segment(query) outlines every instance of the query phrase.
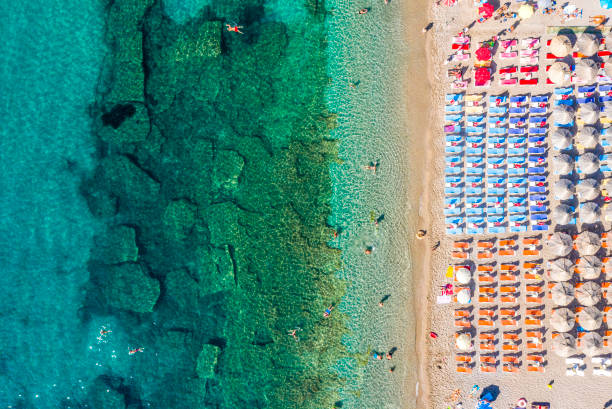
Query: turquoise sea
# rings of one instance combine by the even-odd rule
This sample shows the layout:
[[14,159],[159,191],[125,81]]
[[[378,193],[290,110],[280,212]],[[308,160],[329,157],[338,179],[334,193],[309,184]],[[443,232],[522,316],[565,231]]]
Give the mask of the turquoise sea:
[[[360,200],[351,200],[351,170],[387,150],[368,146],[369,153],[353,159],[343,136],[352,132],[346,119],[364,112],[346,110],[350,101],[338,95],[338,84],[350,79],[343,70],[342,38],[332,29],[335,23],[353,26],[360,4],[349,2],[258,0],[85,0],[80,2],[51,0],[0,4],[0,90],[2,94],[0,136],[0,268],[0,407],[13,408],[388,408],[399,407],[399,396],[385,393],[383,402],[371,403],[376,393],[366,385],[390,388],[371,367],[371,348],[393,347],[385,333],[364,332],[373,342],[359,340],[364,314],[383,289],[367,294],[355,287],[360,269],[375,268],[360,260],[363,245],[385,246],[385,239],[377,239]],[[369,29],[380,19],[394,20],[379,3],[371,7]],[[374,210],[393,216],[392,201]],[[372,260],[382,266],[388,260],[381,249]],[[407,353],[399,371],[403,377],[411,357]],[[240,27],[241,33],[227,31],[227,25]],[[359,131],[368,133],[366,116]],[[386,99],[375,98],[380,109]],[[377,92],[366,83],[357,86]],[[386,47],[383,40],[372,47]]]

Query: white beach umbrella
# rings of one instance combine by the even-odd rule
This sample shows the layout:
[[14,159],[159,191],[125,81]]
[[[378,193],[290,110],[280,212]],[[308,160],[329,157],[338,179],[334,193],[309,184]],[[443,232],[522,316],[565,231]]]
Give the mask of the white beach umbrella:
[[552,349],[558,356],[563,357],[567,357],[576,353],[576,342],[575,338],[571,335],[566,333],[559,333],[552,341]]
[[570,40],[567,36],[563,35],[558,35],[551,40],[549,48],[550,52],[557,57],[562,58],[566,56],[571,52],[572,48],[572,44]]
[[601,211],[597,203],[593,202],[588,202],[581,205],[579,209],[579,214],[581,222],[589,224],[596,223],[601,221]]
[[466,289],[462,289],[457,295],[457,302],[461,304],[469,304],[471,301],[471,295],[470,290]]
[[[596,127],[592,126],[583,126],[578,132],[576,136],[576,142],[586,149],[592,149],[598,146],[599,140],[599,132]],[[599,112],[598,108],[594,103],[593,106],[587,109],[595,109],[597,117],[594,122],[597,122]],[[590,106],[590,104],[585,104],[581,109],[581,114],[584,114],[584,110],[586,106]]]
[[587,152],[579,156],[577,163],[578,167],[583,173],[588,175],[597,172],[599,169],[599,159],[595,154],[591,152]]
[[578,315],[578,322],[581,327],[588,331],[593,331],[598,329],[601,327],[603,320],[603,314],[600,310],[595,307],[591,306],[587,306],[580,311]]
[[587,332],[584,336],[580,338],[580,348],[584,354],[588,356],[592,356],[596,355],[600,353],[603,346],[603,339],[598,333],[594,332]]
[[584,55],[589,57],[595,55],[599,51],[600,43],[599,38],[595,34],[591,33],[583,33],[577,40],[576,45],[578,49],[578,52]]
[[564,204],[562,204],[555,207],[552,212],[551,218],[556,224],[563,225],[569,224],[572,220],[573,216],[573,211],[571,207]]
[[464,333],[459,335],[456,339],[456,347],[460,350],[466,351],[470,349],[472,345],[471,338],[470,334]]
[[532,17],[534,13],[534,9],[532,5],[528,4],[524,4],[519,7],[518,14],[519,18],[523,20],[527,19]]
[[546,252],[552,257],[561,257],[565,256],[570,253],[573,247],[573,242],[571,236],[565,233],[561,232],[556,232],[551,235],[549,240],[545,241],[546,247]]
[[575,243],[577,250],[581,256],[586,255],[595,255],[601,247],[601,240],[599,235],[593,232],[587,231],[582,231],[578,236],[575,241]]
[[567,124],[571,123],[574,119],[575,115],[573,108],[567,105],[559,105],[553,110],[552,114],[553,122],[561,124]]
[[580,59],[575,65],[575,73],[577,78],[581,81],[585,83],[590,83],[594,82],[597,77],[600,68],[598,64],[594,60],[590,59]]
[[570,284],[566,282],[558,282],[551,290],[551,297],[554,303],[559,306],[565,306],[571,303],[574,299],[574,287]]
[[575,296],[578,302],[582,305],[587,306],[591,306],[595,305],[600,301],[602,296],[601,287],[596,283],[592,281],[588,281],[583,283],[575,290]]
[[471,280],[472,275],[471,274],[470,270],[466,268],[460,268],[456,273],[456,278],[459,283],[464,284],[468,284]]
[[569,65],[564,62],[558,61],[551,65],[548,71],[548,77],[553,84],[562,85],[568,82],[570,78],[570,69]]
[[566,281],[570,280],[572,278],[574,269],[574,263],[570,260],[566,258],[557,258],[559,259],[552,260],[548,262],[548,266],[549,270],[548,274],[550,280],[559,282]]
[[574,186],[571,180],[562,178],[555,182],[553,186],[553,191],[556,197],[560,200],[566,200],[571,199],[574,195]]
[[582,279],[589,280],[594,280],[598,279],[600,275],[602,270],[603,264],[599,258],[595,256],[589,255],[581,256],[577,263],[577,266],[580,271],[580,275]]
[[552,164],[555,173],[562,175],[566,175],[571,173],[574,168],[574,162],[571,156],[564,154],[558,154],[553,157]]
[[[579,109],[579,113],[581,118],[586,124],[591,125],[596,123],[599,119],[600,113],[600,109],[598,105],[593,102],[589,102],[581,105]],[[599,133],[596,128],[592,127],[584,127],[583,130],[586,128],[586,132],[591,132],[592,134],[591,139],[587,138],[588,134],[581,135],[585,142],[579,142],[587,149],[591,149],[597,146],[599,137]],[[593,145],[588,148],[587,144]],[[582,129],[579,133],[579,135],[582,133]]]
[[575,323],[575,315],[572,311],[567,308],[560,308],[553,311],[551,315],[550,322],[551,326],[558,332],[568,332],[574,327]]
[[551,143],[555,149],[561,150],[569,148],[572,144],[572,134],[570,130],[566,128],[557,127],[550,135]]
[[589,179],[580,180],[576,187],[576,191],[580,200],[581,201],[585,201],[594,200],[599,197],[600,193],[598,186],[598,183],[596,179],[589,178]]

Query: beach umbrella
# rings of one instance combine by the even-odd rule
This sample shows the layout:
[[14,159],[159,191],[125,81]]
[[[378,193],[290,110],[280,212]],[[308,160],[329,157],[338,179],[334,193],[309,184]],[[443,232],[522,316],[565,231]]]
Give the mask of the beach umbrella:
[[552,341],[552,348],[557,355],[561,357],[567,357],[574,354],[576,351],[576,342],[575,338],[571,335],[566,333],[559,333]]
[[[598,146],[598,139],[599,133],[596,127],[590,126],[583,126],[578,132],[576,136],[576,142],[586,149],[592,149]],[[597,106],[593,103],[594,107],[585,108],[590,104],[585,104],[580,110],[583,120],[585,119],[585,111],[587,116],[592,115],[590,110],[594,108],[596,113],[596,118],[594,122],[597,122],[598,117],[599,113]]]
[[568,332],[574,327],[575,323],[575,315],[570,309],[566,308],[560,308],[553,311],[551,315],[550,322],[551,326],[558,332]]
[[485,3],[479,7],[478,12],[480,16],[485,18],[486,19],[490,18],[493,14],[494,10],[495,10],[493,5],[492,4],[487,2],[488,3]]
[[586,223],[590,224],[599,222],[601,219],[601,211],[597,203],[593,202],[588,202],[580,206],[579,215],[581,223]]
[[469,304],[471,301],[471,297],[470,290],[466,289],[462,289],[457,295],[457,302],[461,304]]
[[598,257],[590,255],[582,256],[576,264],[580,271],[580,276],[584,279],[589,280],[593,280],[598,279],[601,273],[603,265],[601,261]]
[[552,164],[553,168],[557,174],[564,175],[570,174],[573,170],[574,166],[573,162],[574,162],[570,156],[566,154],[558,154],[553,157]]
[[476,50],[476,58],[480,61],[486,61],[490,60],[492,56],[490,47],[483,46]]
[[553,191],[556,197],[560,200],[568,200],[574,196],[574,186],[571,180],[563,178],[555,182],[553,186]]
[[480,85],[484,84],[488,81],[490,80],[490,73],[489,69],[484,67],[479,67],[475,72],[475,80],[476,84]]
[[546,251],[552,258],[557,257],[561,257],[565,256],[570,253],[573,247],[572,237],[569,234],[561,232],[556,232],[551,235],[549,240],[545,241],[546,245]]
[[597,77],[600,68],[598,64],[594,60],[590,59],[580,59],[575,65],[575,73],[577,78],[583,82],[588,83],[594,82]]
[[564,84],[568,82],[570,78],[570,68],[568,64],[562,61],[558,61],[553,63],[550,67],[548,71],[548,79],[555,84],[560,84],[558,85]]
[[599,159],[594,153],[588,152],[579,156],[577,163],[579,169],[585,174],[593,174],[599,170]]
[[582,231],[578,236],[575,241],[576,247],[581,256],[584,255],[595,255],[601,246],[601,241],[599,235],[593,232],[587,231]]
[[551,298],[555,304],[561,306],[565,306],[571,303],[574,299],[574,287],[570,284],[566,282],[558,282],[551,290]]
[[447,6],[454,6],[456,2],[456,0],[444,0],[444,3],[443,4]]
[[471,280],[471,271],[466,268],[461,268],[455,273],[457,281],[462,284],[468,284]]
[[583,283],[575,290],[575,295],[576,299],[580,304],[588,307],[596,305],[601,299],[602,295],[601,288],[596,282],[592,281],[588,281]]
[[551,7],[552,5],[552,0],[538,0],[537,3],[538,8],[539,10],[543,10],[545,8]]
[[464,333],[459,335],[456,339],[456,347],[461,350],[465,351],[470,349],[471,347],[471,336],[468,334]]
[[562,203],[561,205],[555,207],[552,212],[551,219],[555,221],[556,224],[563,225],[569,224],[572,221],[573,211],[571,207]]
[[558,106],[553,110],[552,116],[554,122],[562,124],[568,124],[572,122],[575,116],[573,108],[567,105],[563,104]]
[[566,128],[557,127],[554,131],[550,134],[551,142],[554,148],[561,150],[569,148],[572,144],[572,134],[570,130]]
[[603,345],[603,339],[598,333],[594,332],[587,332],[584,336],[580,338],[580,348],[584,354],[588,356],[592,356],[596,355],[601,352],[601,349]]
[[518,15],[520,19],[527,19],[533,16],[534,12],[533,6],[532,6],[528,4],[522,4],[518,11]]
[[603,314],[600,310],[593,306],[587,306],[580,311],[578,315],[578,322],[581,327],[588,331],[593,331],[598,329],[601,327],[603,320]]
[[548,272],[550,280],[559,282],[563,281],[567,281],[571,279],[573,275],[574,263],[570,260],[566,258],[559,258],[548,262],[549,272]]
[[580,201],[587,201],[594,200],[599,197],[600,193],[597,180],[589,178],[591,179],[585,179],[580,181],[576,186],[576,190]]
[[[550,52],[557,57],[562,58],[566,56],[570,53],[572,49],[572,45],[570,40],[567,36],[563,35],[558,35],[551,39],[549,48]],[[567,71],[569,72],[569,67],[567,67]]]
[[593,33],[588,33],[584,32],[577,40],[576,45],[578,49],[578,52],[586,56],[592,56],[596,54],[599,50],[600,45],[600,41],[598,37]]

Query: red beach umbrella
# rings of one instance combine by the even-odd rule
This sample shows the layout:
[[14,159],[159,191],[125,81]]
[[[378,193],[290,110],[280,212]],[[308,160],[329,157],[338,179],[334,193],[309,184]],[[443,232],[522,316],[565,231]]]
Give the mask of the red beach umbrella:
[[490,3],[486,3],[479,7],[478,12],[480,16],[486,18],[486,19],[490,18],[493,14],[494,10],[494,6]]
[[486,47],[480,47],[476,52],[476,58],[480,61],[486,61],[490,60],[492,56],[490,48]]
[[475,80],[476,84],[480,85],[486,83],[489,79],[490,81],[490,73],[488,69],[483,67],[476,69],[475,76]]
[[453,6],[456,2],[456,0],[444,0],[443,4],[446,6]]

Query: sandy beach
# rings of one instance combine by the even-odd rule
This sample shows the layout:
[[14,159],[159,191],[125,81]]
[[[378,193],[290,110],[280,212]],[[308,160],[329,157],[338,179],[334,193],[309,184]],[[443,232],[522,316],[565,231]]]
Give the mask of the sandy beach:
[[[444,94],[461,91],[452,91],[445,71],[453,66],[443,64],[451,52],[451,38],[478,17],[472,1],[461,0],[453,7],[429,4],[429,18],[413,30],[413,35],[429,22],[433,21],[433,28],[425,35],[423,45],[427,52],[426,68],[419,73],[409,72],[408,77],[412,87],[407,86],[407,99],[411,101],[420,100],[417,109],[413,103],[411,117],[420,117],[416,132],[423,137],[411,153],[411,160],[418,183],[412,185],[411,198],[419,203],[417,228],[427,230],[427,236],[422,240],[417,240],[411,249],[414,272],[414,303],[417,320],[415,345],[418,363],[417,408],[451,408],[451,395],[459,388],[464,407],[473,407],[477,400],[467,397],[472,385],[477,384],[482,388],[492,385],[499,386],[500,394],[493,403],[494,408],[514,408],[518,399],[523,397],[530,402],[549,402],[553,408],[601,408],[611,397],[601,392],[609,389],[609,378],[600,376],[593,376],[590,361],[584,377],[565,375],[566,365],[562,358],[555,355],[550,346],[552,333],[548,332],[544,341],[546,364],[544,373],[527,371],[525,362],[519,373],[505,373],[499,368],[493,373],[480,372],[477,364],[471,374],[457,373],[455,363],[454,321],[453,314],[456,304],[438,305],[436,299],[441,287],[448,283],[444,273],[449,265],[458,263],[450,257],[455,239],[471,237],[464,235],[456,237],[446,235],[444,218],[442,214],[444,199]],[[554,36],[554,30],[547,30],[547,26],[557,27],[562,26],[572,27],[589,26],[589,16],[604,14],[609,17],[612,13],[599,7],[599,1],[587,0],[575,3],[583,9],[582,17],[564,23],[558,15],[543,15],[537,12],[532,18],[522,21],[513,33],[500,39],[537,37],[541,39],[540,64],[541,68],[547,48],[545,42]],[[540,69],[538,86],[500,86],[496,76],[490,87],[480,90],[469,84],[464,93],[485,92],[489,95],[530,93],[535,94],[551,93],[556,85],[546,84],[546,73]],[[473,44],[486,40],[516,21],[511,19],[504,23],[491,19],[481,24],[477,23],[469,32]],[[519,239],[534,236],[534,232],[517,234],[488,234],[473,236],[477,240],[515,236]],[[434,252],[430,249],[439,239],[441,244]],[[513,0],[510,11],[518,9],[519,5]],[[438,336],[435,340],[427,335],[433,330]],[[521,264],[526,260],[520,255],[517,259]],[[543,237],[553,231],[554,223],[549,232],[544,232]],[[547,300],[546,312],[552,309]],[[522,312],[526,306],[519,302]],[[546,386],[553,380],[552,389]],[[497,65],[497,70],[505,64]]]

